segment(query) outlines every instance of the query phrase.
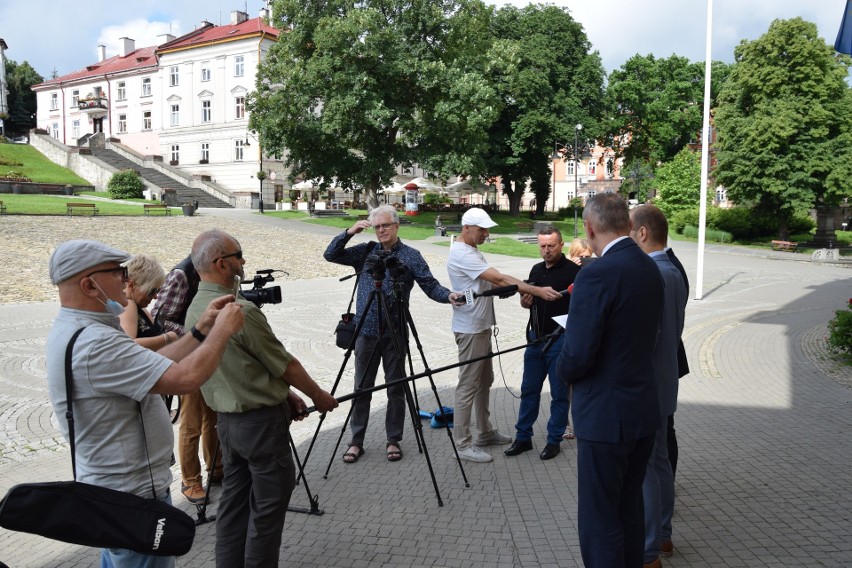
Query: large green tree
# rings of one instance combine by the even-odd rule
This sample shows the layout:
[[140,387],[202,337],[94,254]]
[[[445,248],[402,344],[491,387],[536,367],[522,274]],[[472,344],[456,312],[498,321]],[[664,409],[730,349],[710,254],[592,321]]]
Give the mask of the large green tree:
[[10,116],[6,131],[19,133],[24,132],[35,126],[34,116],[37,110],[36,93],[31,90],[32,86],[40,83],[44,80],[27,61],[19,64],[12,60],[6,60],[6,72],[9,91],[7,99]]
[[[654,183],[657,189],[657,194],[654,202],[664,213],[668,217],[681,210],[699,207],[700,200],[701,163],[700,153],[684,147],[673,159],[657,168]],[[712,203],[712,189],[707,188],[708,202]]]
[[417,164],[438,175],[484,171],[480,159],[485,153],[486,132],[496,117],[496,96],[482,72],[491,40],[487,29],[491,10],[477,0],[276,0],[273,12],[278,19],[272,24],[285,31],[260,65],[257,94],[250,98],[251,127],[259,131],[265,152],[284,156],[294,175],[315,178],[350,188],[365,190],[371,207],[377,205],[376,190],[389,183],[398,170]]
[[485,157],[487,174],[491,177],[501,176],[503,192],[509,199],[511,213],[517,215],[528,179],[536,198],[537,213],[542,213],[551,192],[550,158],[557,140],[573,145],[575,124],[583,123],[585,135],[592,138],[600,134],[599,124],[604,111],[604,86],[605,74],[598,52],[591,52],[591,46],[581,25],[572,18],[566,9],[548,5],[531,5],[523,8],[508,6],[497,11],[491,25],[495,42],[490,53],[489,77],[500,98],[499,117],[488,130],[489,147]]
[[[608,123],[608,140],[618,155],[624,158],[625,190],[635,194],[641,202],[646,198],[648,189],[654,184],[651,180],[658,165],[670,161],[692,140],[697,138],[702,128],[705,63],[692,63],[686,58],[674,55],[664,59],[636,54],[610,75],[607,90],[608,103],[613,112],[613,120]],[[711,76],[711,97],[715,96],[728,74],[728,65],[713,61]]]
[[818,36],[816,24],[796,19],[773,21],[767,33],[753,41],[743,41],[736,47],[734,67],[720,95],[714,119],[717,130],[715,177],[718,183],[725,186],[731,199],[777,220],[780,239],[789,239],[789,222],[795,213],[815,207],[829,207],[852,195],[852,94],[846,81],[850,60],[848,56],[836,54],[831,46]]

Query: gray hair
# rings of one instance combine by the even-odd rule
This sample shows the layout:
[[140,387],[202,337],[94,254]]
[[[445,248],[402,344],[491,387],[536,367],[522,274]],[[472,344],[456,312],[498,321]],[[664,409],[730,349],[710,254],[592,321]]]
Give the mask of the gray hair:
[[372,224],[375,218],[380,215],[385,214],[390,214],[393,223],[398,224],[400,219],[396,210],[393,206],[389,205],[382,205],[373,209],[369,212],[368,221]]
[[201,233],[194,241],[191,254],[192,262],[198,272],[209,272],[217,259],[231,252],[228,249],[231,243],[239,244],[234,237],[222,230],[218,229],[213,229]]
[[165,280],[165,272],[161,265],[154,257],[144,254],[135,254],[123,265],[127,267],[129,280],[131,280],[136,288],[146,293],[150,293],[162,286]]
[[590,198],[586,203],[583,213],[583,220],[591,220],[595,223],[596,231],[604,233],[629,234],[630,222],[628,203],[623,197],[616,193],[599,193]]

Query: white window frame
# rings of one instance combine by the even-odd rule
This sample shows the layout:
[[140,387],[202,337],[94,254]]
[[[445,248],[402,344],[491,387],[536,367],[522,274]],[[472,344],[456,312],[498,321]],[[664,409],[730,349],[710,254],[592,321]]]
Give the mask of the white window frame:
[[207,142],[202,142],[201,145],[201,160],[203,160],[209,162],[209,150],[210,144]]
[[209,63],[210,62],[206,61],[201,63],[201,82],[209,82],[212,78],[212,71]]
[[566,164],[566,176],[570,176],[573,177],[574,175],[575,161],[573,160],[569,160]]
[[236,55],[234,61],[234,77],[240,77],[244,76],[245,70],[245,57],[242,55]]
[[180,104],[170,104],[170,126],[175,127],[180,126]]
[[235,119],[241,119],[245,118],[245,108],[246,96],[236,96],[235,99]]
[[143,111],[143,119],[142,123],[143,127],[142,126],[143,131],[148,131],[152,130],[152,111]]
[[58,93],[51,93],[50,106],[50,110],[58,110]]
[[53,137],[58,140],[59,138],[60,131],[59,130],[59,124],[57,123],[53,123],[52,126],[52,137]]
[[117,84],[117,89],[116,100],[121,101],[126,100],[127,96],[126,85],[126,81],[118,81]]
[[72,135],[75,139],[80,138],[80,120],[76,120],[72,121]]
[[118,114],[118,127],[117,133],[127,133],[127,114]]
[[180,148],[179,144],[172,144],[170,147],[170,161],[179,163],[180,153]]
[[592,176],[596,174],[596,162],[594,161],[589,161],[587,165],[587,169],[589,177],[590,176]]
[[235,142],[235,149],[234,160],[239,162],[244,161],[244,140],[238,138]]
[[150,77],[143,77],[142,80],[142,96],[147,97],[152,95],[152,85],[151,87],[152,82]]
[[73,90],[72,93],[72,98],[71,107],[76,109],[79,105],[80,91],[78,90]]
[[212,100],[202,100],[201,103],[201,123],[208,123],[212,122]]
[[179,68],[176,66],[171,66],[169,69],[169,73],[170,81],[169,85],[173,87],[179,86]]

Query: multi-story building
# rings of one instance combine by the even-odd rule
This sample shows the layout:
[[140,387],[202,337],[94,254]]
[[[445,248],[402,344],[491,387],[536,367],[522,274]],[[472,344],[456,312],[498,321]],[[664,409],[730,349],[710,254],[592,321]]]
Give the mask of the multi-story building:
[[[280,33],[267,24],[268,13],[264,8],[258,18],[248,19],[246,12],[234,11],[229,24],[217,26],[204,20],[195,30],[180,37],[165,35],[159,37],[157,46],[136,49],[134,40],[122,37],[120,54],[107,59],[104,46],[100,46],[100,60],[84,69],[34,86],[37,97],[37,126],[64,144],[71,146],[82,145],[93,134],[103,132],[108,139],[115,139],[143,156],[161,155],[164,162],[189,174],[203,177],[232,192],[257,192],[263,184],[264,198],[271,202],[284,188],[270,179],[280,176],[278,184],[284,179],[280,160],[264,159],[259,142],[248,129],[247,96],[254,88],[258,64]],[[275,172],[278,176],[268,175],[265,184],[257,179],[258,171]]]

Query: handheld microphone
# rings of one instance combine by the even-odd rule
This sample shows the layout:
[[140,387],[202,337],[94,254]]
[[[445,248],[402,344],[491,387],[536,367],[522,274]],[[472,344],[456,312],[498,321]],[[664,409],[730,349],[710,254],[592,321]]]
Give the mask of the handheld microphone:
[[560,293],[562,297],[565,297],[572,294],[574,285],[575,284],[571,283],[566,290],[561,291]]
[[502,298],[508,298],[519,290],[517,285],[511,285],[509,286],[496,287],[481,293],[477,293],[470,290],[469,289],[464,291],[465,298],[468,305],[472,304],[474,299],[480,297],[485,297],[498,296]]

